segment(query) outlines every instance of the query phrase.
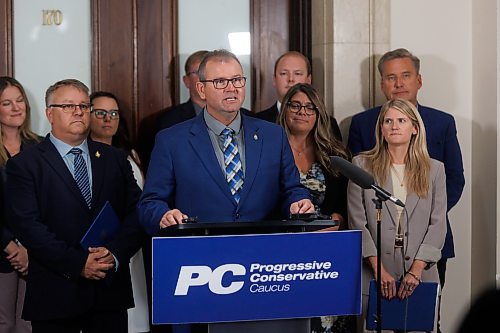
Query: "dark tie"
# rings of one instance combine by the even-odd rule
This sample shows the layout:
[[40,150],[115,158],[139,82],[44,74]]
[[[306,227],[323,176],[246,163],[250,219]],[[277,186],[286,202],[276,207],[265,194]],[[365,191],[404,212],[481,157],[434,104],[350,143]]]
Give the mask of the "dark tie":
[[71,148],[70,153],[74,155],[74,177],[77,184],[89,208],[91,207],[91,192],[88,174],[87,168],[86,164],[82,155],[82,150],[78,148]]
[[233,131],[229,128],[225,128],[222,133],[224,140],[224,162],[225,166],[226,180],[229,186],[232,195],[236,202],[239,202],[240,198],[240,191],[242,187],[243,183],[243,173],[242,166],[238,149],[237,145],[233,137]]

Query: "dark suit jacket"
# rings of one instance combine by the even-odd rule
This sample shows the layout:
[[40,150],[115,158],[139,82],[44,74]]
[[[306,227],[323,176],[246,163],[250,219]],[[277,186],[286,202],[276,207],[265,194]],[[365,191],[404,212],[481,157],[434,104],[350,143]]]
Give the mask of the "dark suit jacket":
[[[6,180],[5,167],[0,167],[0,232],[0,272],[5,273],[11,272],[14,270],[10,263],[6,258],[6,254],[3,250],[15,237],[11,232],[4,222],[5,218],[4,195],[4,185]],[[39,142],[31,139],[29,140],[23,140],[21,147],[21,151],[30,146]]]
[[[187,102],[168,108],[162,112],[159,116],[158,121],[158,131],[172,126],[195,117],[196,113],[192,100],[190,98]],[[242,107],[242,112],[246,115],[248,115],[252,112]]]
[[[465,183],[462,156],[456,133],[456,127],[454,118],[450,114],[431,108],[420,105],[418,105],[418,109],[425,125],[428,150],[431,157],[444,163],[446,176],[447,206],[448,211],[457,203],[461,196]],[[381,107],[379,106],[360,113],[353,116],[349,132],[348,146],[353,154],[372,149],[375,144],[375,129],[377,120]],[[448,220],[446,239],[442,251],[442,258],[450,258],[455,256],[452,231]]]
[[[275,103],[270,107],[260,112],[254,114],[255,117],[264,120],[271,122],[276,123],[278,116],[279,112],[278,111],[277,103]],[[330,117],[331,124],[332,130],[333,135],[340,141],[342,141],[342,135],[338,124],[335,118],[334,117]]]
[[[143,232],[137,220],[136,205],[140,192],[133,175],[131,167],[123,152],[111,146],[88,140],[92,171],[92,208],[89,209],[71,173],[48,136],[40,144],[29,148],[9,160],[6,167],[7,175],[6,190],[9,194],[6,205],[8,222],[15,234],[28,250],[30,257],[29,270],[23,315],[26,320],[48,320],[62,318],[68,319],[82,315],[90,310],[111,309],[116,310],[125,309],[133,305],[129,266],[129,259],[139,248]],[[99,281],[87,280],[80,275],[87,259],[87,251],[81,248],[79,242],[106,201],[110,202],[122,222],[119,232],[106,246],[119,261],[118,271],[109,273],[106,279]]]
[[336,213],[340,214],[347,221],[347,191],[348,179],[342,175],[336,176],[329,174],[326,170],[322,168],[322,170],[325,176],[325,185],[326,187],[324,200],[320,208],[322,214],[329,215]]
[[168,210],[176,208],[189,216],[196,216],[200,222],[226,222],[239,221],[244,222],[264,220],[280,205],[282,216],[288,216],[291,203],[306,198],[310,198],[308,191],[300,183],[299,176],[285,132],[280,126],[241,114],[244,134],[245,154],[245,177],[239,204],[233,199],[216,155],[202,113],[199,116],[158,133],[142,196],[138,206],[141,222],[150,234],[158,233],[160,219]]
[[168,128],[176,124],[187,120],[195,117],[196,115],[195,109],[192,102],[190,98],[187,102],[174,106],[165,110],[159,115],[158,120],[158,131],[163,129]]

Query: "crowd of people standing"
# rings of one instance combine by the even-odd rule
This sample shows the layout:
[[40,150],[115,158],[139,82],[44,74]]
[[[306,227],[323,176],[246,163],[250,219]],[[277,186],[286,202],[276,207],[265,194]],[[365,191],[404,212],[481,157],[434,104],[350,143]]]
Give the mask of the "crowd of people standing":
[[[419,104],[417,94],[422,85],[419,59],[403,48],[385,53],[379,61],[381,88],[387,99],[387,103],[353,116],[346,147],[343,143],[337,121],[328,111],[319,93],[312,85],[311,64],[305,55],[292,51],[282,55],[276,60],[273,79],[277,100],[270,108],[257,113],[241,108],[245,99],[246,77],[238,58],[227,50],[197,51],[186,60],[184,82],[191,98],[177,107],[162,112],[150,160],[143,163],[132,145],[119,100],[112,92],[98,91],[91,94],[87,86],[74,78],[57,81],[46,90],[45,112],[52,129],[43,139],[30,130],[30,105],[22,84],[9,77],[0,77],[0,166],[1,176],[0,237],[3,254],[0,258],[0,332],[154,332],[156,328],[150,325],[148,295],[148,240],[162,230],[195,215],[199,222],[245,222],[288,218],[291,214],[314,213],[339,221],[338,230],[354,229],[362,231],[363,313],[357,317],[311,318],[311,332],[365,332],[368,283],[380,273],[383,297],[404,299],[411,296],[421,282],[432,281],[445,286],[446,259],[454,257],[452,232],[447,213],[459,200],[465,183],[461,153],[453,117],[449,114]],[[387,202],[383,206],[381,272],[377,272],[377,263],[373,194],[351,182],[330,164],[330,156],[339,156],[372,174],[377,183],[406,204],[406,211]],[[121,222],[118,233],[109,243],[99,247],[80,248],[79,241],[106,202],[110,202]],[[439,309],[437,305],[434,331],[439,332]]]

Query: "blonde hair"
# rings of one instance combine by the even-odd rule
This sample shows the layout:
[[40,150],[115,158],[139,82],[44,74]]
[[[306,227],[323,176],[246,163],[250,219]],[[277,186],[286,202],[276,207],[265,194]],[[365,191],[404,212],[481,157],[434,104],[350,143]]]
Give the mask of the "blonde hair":
[[374,177],[378,184],[383,185],[389,172],[392,163],[391,156],[388,150],[388,145],[382,133],[382,127],[385,115],[389,109],[394,109],[399,111],[409,118],[413,126],[417,129],[417,133],[412,135],[405,158],[405,173],[406,185],[409,191],[416,193],[420,197],[425,197],[428,192],[430,184],[428,179],[430,170],[430,157],[427,148],[425,127],[419,113],[416,108],[411,102],[400,99],[388,100],[382,107],[376,125],[376,145],[372,150],[362,153],[365,158],[367,169]]
[[315,156],[320,165],[332,175],[338,176],[339,174],[331,165],[330,160],[330,156],[339,156],[347,159],[351,158],[349,154],[342,144],[332,133],[331,120],[325,106],[316,89],[309,84],[299,83],[289,89],[283,100],[277,121],[285,130],[288,137],[290,134],[290,130],[286,122],[287,105],[297,92],[303,92],[309,99],[316,108],[316,122],[313,128],[309,134],[313,137]]
[[[31,121],[30,110],[30,105],[26,94],[24,89],[20,83],[15,79],[11,77],[6,76],[2,76],[0,79],[0,97],[8,87],[17,87],[20,91],[26,106],[26,114],[25,119],[23,123],[19,128],[20,135],[22,140],[39,140],[39,138],[31,129],[30,125]],[[0,126],[0,166],[4,166],[9,158],[9,155],[4,145],[3,138],[2,126]]]

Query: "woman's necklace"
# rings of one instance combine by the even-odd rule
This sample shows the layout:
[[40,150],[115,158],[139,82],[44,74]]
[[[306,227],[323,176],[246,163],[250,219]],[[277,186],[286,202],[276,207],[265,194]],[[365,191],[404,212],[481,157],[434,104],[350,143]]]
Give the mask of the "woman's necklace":
[[303,148],[305,149],[299,150],[297,149],[292,146],[291,147],[292,149],[299,157],[309,149],[309,147]]
[[[393,168],[394,174],[398,180],[401,187],[403,187],[405,185],[404,182],[404,173],[402,177],[394,165],[391,165],[392,170]],[[402,165],[403,171],[404,172],[404,165]]]

